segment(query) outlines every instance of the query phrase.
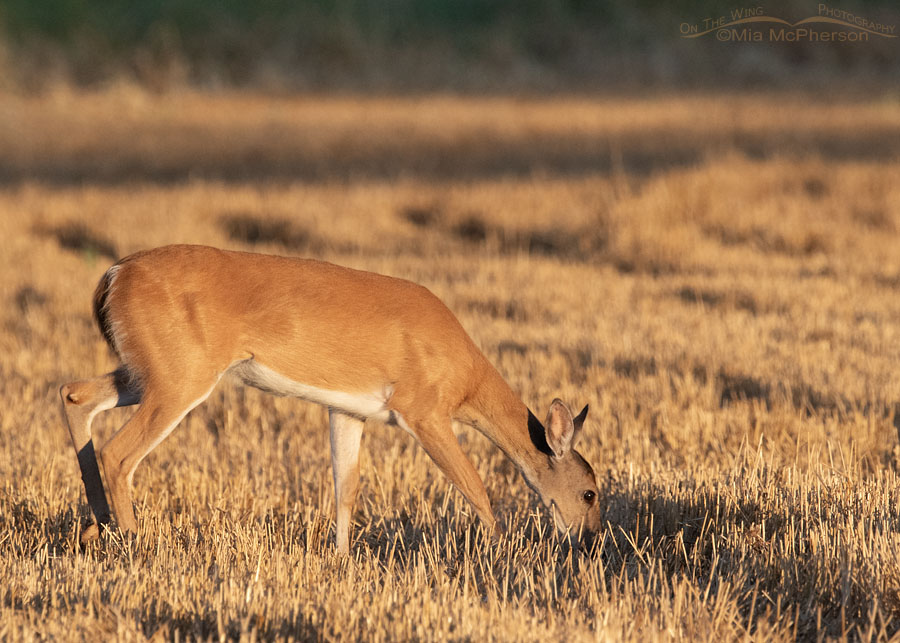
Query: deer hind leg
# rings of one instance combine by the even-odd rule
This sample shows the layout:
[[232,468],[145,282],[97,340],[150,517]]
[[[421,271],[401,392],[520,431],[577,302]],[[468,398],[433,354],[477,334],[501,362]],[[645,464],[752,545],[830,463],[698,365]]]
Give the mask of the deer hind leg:
[[126,370],[122,367],[113,372],[93,379],[68,383],[61,387],[60,395],[69,432],[77,458],[89,505],[96,522],[82,533],[82,543],[96,538],[99,534],[99,526],[110,522],[110,510],[104,491],[92,438],[91,426],[93,419],[98,413],[115,407],[132,405],[140,402],[140,391],[133,384]]
[[336,548],[340,554],[349,554],[349,532],[352,510],[358,492],[360,475],[359,468],[359,458],[360,442],[364,427],[364,421],[329,408],[330,437],[336,507]]
[[417,420],[397,416],[396,420],[404,429],[413,434],[431,458],[470,503],[479,517],[490,530],[495,530],[496,522],[490,501],[481,478],[460,446],[451,426],[450,418],[433,418]]
[[142,402],[138,410],[126,424],[122,426],[103,448],[100,455],[118,524],[121,530],[136,533],[137,528],[132,501],[131,487],[133,474],[138,464],[159,444],[164,440],[188,413],[208,397],[218,381],[217,377],[211,382],[179,382],[175,385],[160,389],[148,385],[144,390]]

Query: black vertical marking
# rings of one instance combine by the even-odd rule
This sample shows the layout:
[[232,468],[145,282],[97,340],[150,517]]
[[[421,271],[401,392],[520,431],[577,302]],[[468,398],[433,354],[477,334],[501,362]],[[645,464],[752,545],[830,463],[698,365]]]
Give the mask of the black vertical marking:
[[528,414],[528,429],[530,438],[535,447],[541,452],[549,456],[555,456],[546,439],[546,430],[542,424],[533,414],[529,409]]
[[98,524],[108,524],[110,520],[110,509],[105,495],[92,440],[89,440],[85,446],[77,453],[77,457],[89,504]]

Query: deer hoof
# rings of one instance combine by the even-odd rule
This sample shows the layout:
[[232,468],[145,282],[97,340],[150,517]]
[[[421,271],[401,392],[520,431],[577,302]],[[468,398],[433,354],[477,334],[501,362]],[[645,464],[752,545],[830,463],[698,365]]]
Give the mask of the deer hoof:
[[99,539],[100,535],[100,531],[97,524],[92,524],[86,527],[85,527],[81,535],[80,540],[81,544],[85,545],[88,543]]

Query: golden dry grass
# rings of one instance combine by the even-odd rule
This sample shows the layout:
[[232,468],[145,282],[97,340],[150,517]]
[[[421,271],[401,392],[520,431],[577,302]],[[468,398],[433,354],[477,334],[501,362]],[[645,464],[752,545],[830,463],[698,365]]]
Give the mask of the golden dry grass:
[[[0,299],[0,638],[145,638],[559,640],[887,639],[900,631],[900,454],[895,426],[900,420],[900,104],[888,98],[816,100],[798,95],[700,95],[592,99],[348,98],[268,99],[246,95],[152,94],[116,89],[93,95],[0,96]],[[225,384],[141,465],[134,479],[140,538],[75,547],[88,510],[55,393],[60,383],[108,370],[114,363],[90,318],[89,294],[113,257],[175,241],[307,255],[414,279],[440,295],[527,403],[541,413],[554,396],[592,407],[582,451],[598,472],[608,528],[597,550],[578,556],[561,547],[518,473],[479,435],[460,427],[460,438],[482,475],[507,533],[498,545],[486,543],[470,509],[407,435],[371,422],[364,439],[363,485],[354,519],[350,562],[334,555],[326,414],[318,407]],[[118,409],[97,418],[94,431],[101,444],[130,414]]]

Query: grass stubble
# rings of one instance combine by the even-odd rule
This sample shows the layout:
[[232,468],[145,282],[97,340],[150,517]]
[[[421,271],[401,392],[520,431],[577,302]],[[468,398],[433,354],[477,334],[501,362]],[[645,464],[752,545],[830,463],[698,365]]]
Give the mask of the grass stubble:
[[[897,425],[900,414],[900,105],[888,98],[815,101],[792,95],[689,95],[634,99],[327,98],[263,99],[250,95],[148,94],[125,88],[95,94],[49,93],[40,98],[2,95],[0,186],[0,353],[0,640],[116,639],[617,640],[883,640],[900,632],[900,536]],[[333,553],[332,496],[325,411],[224,383],[139,468],[134,481],[140,532],[135,541],[113,536],[82,551],[75,545],[88,512],[55,392],[61,383],[115,366],[89,316],[89,293],[113,257],[176,241],[320,258],[416,280],[441,296],[527,404],[542,411],[554,396],[591,407],[581,449],[598,473],[607,526],[595,550],[583,555],[561,546],[539,506],[509,463],[480,435],[459,426],[459,438],[483,477],[506,535],[490,545],[470,509],[408,436],[372,422],[367,427],[349,561]],[[130,414],[116,409],[95,420],[95,437],[101,444]]]

